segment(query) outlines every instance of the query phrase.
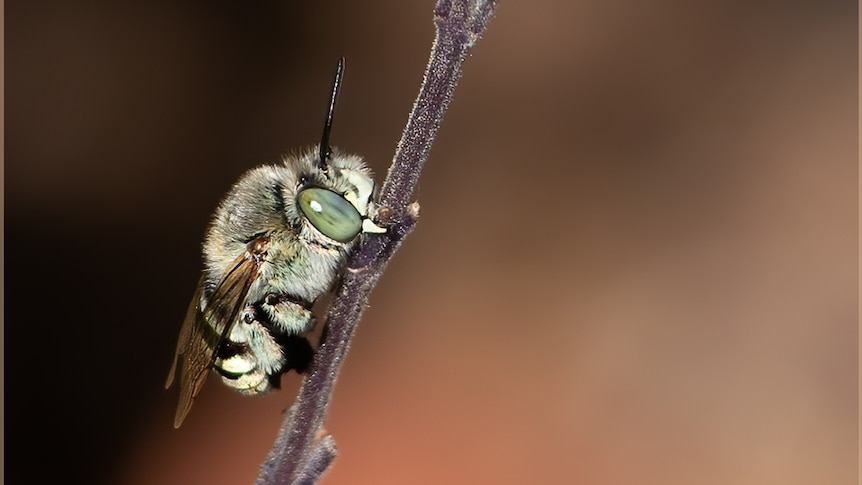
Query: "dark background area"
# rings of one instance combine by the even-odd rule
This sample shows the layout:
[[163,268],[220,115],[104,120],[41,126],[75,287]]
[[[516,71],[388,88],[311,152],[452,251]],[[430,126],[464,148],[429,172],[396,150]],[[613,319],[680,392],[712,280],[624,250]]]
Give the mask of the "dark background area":
[[[855,483],[857,467],[857,11],[855,2],[575,2],[503,1],[488,33],[474,50],[421,182],[422,219],[375,291],[336,390],[328,425],[341,453],[325,483],[699,483]],[[200,271],[200,242],[212,209],[243,171],[318,141],[336,58],[346,56],[347,68],[332,143],[365,156],[382,181],[421,79],[433,33],[431,2],[31,2],[5,1],[5,463],[7,483],[251,483],[299,382],[295,375],[285,377],[282,393],[244,399],[212,379],[180,431],[171,428],[176,392],[162,391],[182,317]]]

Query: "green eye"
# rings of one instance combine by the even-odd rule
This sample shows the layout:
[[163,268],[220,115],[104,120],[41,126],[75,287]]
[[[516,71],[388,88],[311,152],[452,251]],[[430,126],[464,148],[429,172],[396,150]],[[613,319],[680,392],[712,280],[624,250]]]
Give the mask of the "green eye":
[[362,219],[356,208],[342,196],[330,190],[319,188],[308,188],[299,193],[298,200],[300,209],[305,216],[320,232],[334,240],[344,243],[351,242],[362,229]]

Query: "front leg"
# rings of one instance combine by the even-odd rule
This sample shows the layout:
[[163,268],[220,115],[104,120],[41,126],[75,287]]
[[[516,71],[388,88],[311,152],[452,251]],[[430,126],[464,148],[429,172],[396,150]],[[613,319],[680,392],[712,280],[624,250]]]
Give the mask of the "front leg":
[[256,307],[256,314],[263,325],[267,327],[271,334],[282,348],[284,359],[284,365],[277,373],[273,373],[270,377],[270,385],[275,388],[280,388],[280,375],[293,369],[300,373],[305,372],[310,364],[314,354],[314,350],[305,335],[315,327],[315,319],[310,309],[312,303],[303,301],[289,296],[270,293]]
[[257,306],[260,311],[258,315],[263,324],[269,327],[274,334],[289,335],[305,334],[313,329],[315,324],[315,319],[310,309],[313,303],[304,301],[289,295],[281,295],[270,292]]

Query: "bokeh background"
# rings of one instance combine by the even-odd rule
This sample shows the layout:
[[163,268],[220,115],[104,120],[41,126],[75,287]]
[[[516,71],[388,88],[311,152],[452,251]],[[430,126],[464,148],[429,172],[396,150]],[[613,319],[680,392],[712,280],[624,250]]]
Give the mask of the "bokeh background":
[[[375,291],[339,380],[327,425],[341,450],[326,484],[766,484],[857,483],[857,11],[856,2],[533,1],[503,1],[487,34],[474,50],[421,180],[422,218]],[[433,34],[430,1],[107,2],[14,0],[5,2],[6,235],[5,460],[7,483],[251,484],[299,383],[297,375],[285,376],[282,393],[244,399],[212,379],[180,431],[171,426],[177,391],[162,391],[182,317],[200,271],[199,244],[210,214],[227,187],[247,169],[318,141],[335,59],[344,54],[348,65],[334,129],[334,144],[366,156],[382,180],[419,85]]]

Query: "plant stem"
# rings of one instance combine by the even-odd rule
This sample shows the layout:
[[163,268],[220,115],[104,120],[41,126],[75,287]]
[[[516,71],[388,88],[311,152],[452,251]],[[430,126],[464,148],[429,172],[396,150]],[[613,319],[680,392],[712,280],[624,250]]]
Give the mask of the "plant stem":
[[435,8],[436,35],[423,82],[382,188],[379,202],[378,223],[387,226],[387,233],[379,235],[368,234],[348,260],[348,270],[329,309],[320,344],[308,373],[305,377],[295,402],[286,416],[273,447],[261,467],[256,485],[288,485],[316,483],[335,458],[336,452],[333,438],[325,433],[322,426],[335,383],[361,314],[367,306],[370,293],[403,240],[414,229],[418,216],[418,204],[410,204],[420,173],[461,74],[461,67],[468,51],[483,33],[496,5],[496,0],[439,0]]

